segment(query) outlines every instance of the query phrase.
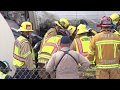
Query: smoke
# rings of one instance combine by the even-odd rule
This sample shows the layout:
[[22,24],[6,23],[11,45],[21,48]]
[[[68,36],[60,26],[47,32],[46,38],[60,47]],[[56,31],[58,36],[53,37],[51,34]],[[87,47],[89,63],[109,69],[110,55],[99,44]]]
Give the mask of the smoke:
[[51,28],[53,27],[53,22],[59,19],[59,17],[50,13],[49,13],[45,11],[36,11],[35,14],[36,12],[38,26],[39,28],[37,31],[42,38],[46,32]]

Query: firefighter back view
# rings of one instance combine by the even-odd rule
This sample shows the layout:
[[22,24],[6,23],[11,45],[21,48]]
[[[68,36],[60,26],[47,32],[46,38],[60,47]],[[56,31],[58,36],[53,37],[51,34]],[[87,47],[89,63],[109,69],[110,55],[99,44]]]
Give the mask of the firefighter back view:
[[89,55],[87,57],[91,62],[94,58],[95,55],[96,59],[95,62],[96,64],[96,79],[120,79],[120,73],[119,66],[120,54],[119,49],[120,51],[120,40],[119,36],[118,36],[111,32],[112,31],[111,28],[113,24],[111,18],[106,16],[104,16],[101,18],[101,22],[99,26],[101,27],[101,32],[97,34],[92,38],[90,46]]
[[59,50],[60,40],[62,37],[63,36],[67,36],[68,35],[65,31],[64,29],[60,29],[57,33],[57,35],[55,36],[53,36],[46,41],[44,45],[43,45],[41,49],[38,53],[38,67],[40,70],[39,69],[39,74],[41,78],[41,79],[45,79],[50,78],[46,71],[44,66],[45,66],[51,57],[52,55],[53,54]]
[[31,77],[32,71],[30,71],[34,69],[34,64],[33,60],[35,60],[34,54],[31,44],[29,40],[31,33],[32,32],[33,32],[32,28],[32,24],[31,23],[26,21],[27,22],[23,22],[21,25],[20,29],[18,30],[21,34],[22,35],[18,37],[15,41],[14,45],[13,58],[14,56],[13,61],[13,63],[17,69],[16,70],[15,76],[13,77],[20,79],[30,79]]
[[88,53],[87,53],[89,49],[90,41],[89,37],[87,36],[88,30],[86,27],[86,25],[82,24],[80,24],[77,28],[77,36],[79,37],[75,38],[70,47],[71,49],[76,51],[84,56],[87,56]]

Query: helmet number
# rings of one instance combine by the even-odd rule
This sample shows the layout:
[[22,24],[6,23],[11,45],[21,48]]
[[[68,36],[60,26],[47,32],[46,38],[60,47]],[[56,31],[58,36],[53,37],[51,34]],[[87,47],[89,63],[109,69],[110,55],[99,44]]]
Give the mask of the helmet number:
[[31,29],[31,26],[30,25],[26,25],[26,29],[29,30]]

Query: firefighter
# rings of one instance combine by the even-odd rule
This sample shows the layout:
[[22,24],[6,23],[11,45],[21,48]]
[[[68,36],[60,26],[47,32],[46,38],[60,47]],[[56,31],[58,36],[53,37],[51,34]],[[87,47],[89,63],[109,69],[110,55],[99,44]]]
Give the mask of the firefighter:
[[87,35],[89,36],[90,40],[91,42],[91,40],[97,33],[94,29],[90,28],[88,28],[88,32],[89,31]]
[[98,33],[92,28],[91,29],[87,21],[83,19],[82,19],[78,22],[78,26],[79,24],[83,24],[86,25],[87,28],[89,32],[88,31],[88,35],[91,39],[92,37],[93,36]]
[[0,61],[0,79],[15,79],[11,76],[7,74],[11,71],[12,71],[10,68],[9,64],[7,63],[9,62],[4,61]]
[[84,56],[87,56],[88,52],[87,54],[89,48],[90,42],[90,40],[88,36],[87,37],[88,30],[86,26],[87,25],[81,24],[77,27],[78,32],[77,33],[78,37],[74,39],[70,47],[71,49],[76,51]]
[[61,40],[62,36],[68,36],[68,34],[64,31],[66,30],[60,29],[59,32],[58,31],[56,36],[52,36],[52,37],[48,39],[42,47],[40,51],[39,49],[38,56],[38,67],[40,70],[39,74],[41,78],[41,79],[45,79],[50,78],[47,72],[45,72],[45,68],[44,67],[47,63],[51,57],[52,55],[53,54],[59,50],[60,38]]
[[119,24],[120,22],[119,23],[120,19],[120,18],[119,14],[115,13],[114,13],[109,17],[111,18],[114,25],[113,25],[115,29]]
[[77,31],[75,26],[71,25],[68,25],[70,26],[66,29],[70,32],[70,39],[73,41],[76,36]]
[[52,79],[56,79],[54,78],[59,79],[79,79],[78,64],[79,63],[80,63],[82,68],[80,69],[83,71],[85,71],[89,66],[89,60],[80,54],[72,50],[70,50],[70,45],[71,41],[69,37],[68,36],[64,36],[61,38],[60,45],[61,49],[59,51],[52,55],[52,56],[48,62],[48,64],[46,66],[46,71],[50,73],[52,77]]
[[120,33],[117,27],[120,25],[120,15],[116,13],[113,13],[110,17],[112,20],[113,24],[112,29],[114,29],[113,32],[114,34],[119,35],[120,35]]
[[69,23],[67,19],[66,18],[62,18],[57,21],[54,21],[54,27],[49,29],[44,36],[43,41],[42,39],[42,44],[41,45],[45,43],[46,40],[53,36],[57,35],[57,33],[59,30],[60,29],[67,29],[69,25]]
[[61,18],[57,21],[54,21],[54,25],[53,28],[51,28],[45,33],[44,37],[41,42],[40,51],[43,45],[44,45],[45,41],[48,41],[46,40],[53,36],[56,36],[58,31],[61,29],[67,29],[69,25],[69,21],[65,18]]
[[92,39],[90,45],[90,49],[88,53],[89,53],[87,57],[90,61],[92,61],[95,55],[96,59],[95,61],[96,67],[96,79],[120,79],[120,73],[119,66],[120,54],[119,49],[120,51],[120,38],[116,35],[111,32],[112,31],[111,27],[113,26],[111,18],[106,16],[104,16],[101,18],[101,22],[99,26],[101,27],[101,32],[95,35]]
[[32,47],[32,46],[29,40],[30,40],[30,36],[33,31],[32,28],[32,26],[31,22],[25,21],[27,22],[23,22],[21,25],[20,29],[17,31],[21,33],[21,34],[15,41],[14,45],[13,58],[13,65],[17,68],[16,71],[16,72],[14,77],[20,79],[30,79],[31,77],[32,71],[30,70],[33,70],[35,68],[34,63],[33,59],[34,60],[35,60],[34,53]]

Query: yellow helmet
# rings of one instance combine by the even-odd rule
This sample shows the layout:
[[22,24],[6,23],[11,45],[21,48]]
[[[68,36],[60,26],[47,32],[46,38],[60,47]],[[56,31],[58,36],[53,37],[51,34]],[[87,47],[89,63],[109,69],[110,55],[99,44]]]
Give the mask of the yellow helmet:
[[110,17],[115,24],[118,23],[120,16],[119,18],[119,14],[115,13],[113,13]]
[[77,28],[78,31],[77,34],[80,34],[88,32],[88,28],[87,30],[86,25],[82,24],[80,24]]
[[32,23],[27,21],[25,23],[24,21],[21,25],[20,29],[17,31],[29,32],[29,31],[33,31],[32,28]]
[[64,28],[60,25],[58,21],[53,22],[63,29]]
[[53,22],[62,28],[67,29],[69,25],[69,23],[67,19],[66,18],[62,18],[58,21]]
[[74,33],[76,29],[76,27],[71,25],[66,29],[70,32],[71,37],[73,33]]

